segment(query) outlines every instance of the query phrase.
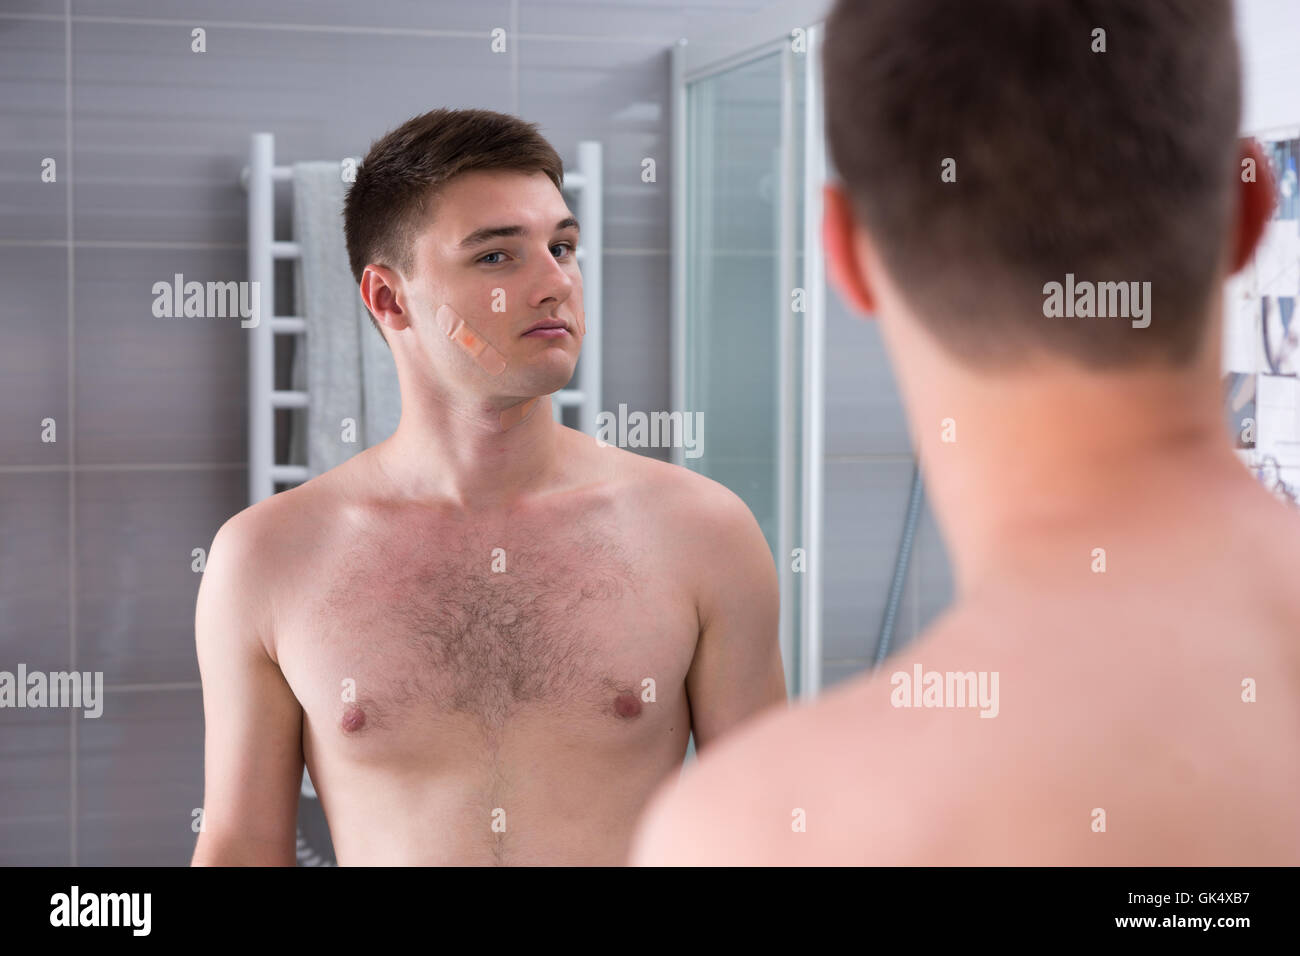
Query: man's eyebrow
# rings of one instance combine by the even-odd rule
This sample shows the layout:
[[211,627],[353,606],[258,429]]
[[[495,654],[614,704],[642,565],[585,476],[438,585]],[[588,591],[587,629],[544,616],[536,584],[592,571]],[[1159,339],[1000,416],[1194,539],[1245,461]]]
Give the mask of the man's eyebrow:
[[[527,230],[523,226],[517,225],[486,227],[474,231],[459,242],[457,249],[464,249],[500,238],[525,235]],[[572,228],[580,232],[580,227],[576,218],[570,216],[558,222],[554,231],[558,231],[568,228]]]

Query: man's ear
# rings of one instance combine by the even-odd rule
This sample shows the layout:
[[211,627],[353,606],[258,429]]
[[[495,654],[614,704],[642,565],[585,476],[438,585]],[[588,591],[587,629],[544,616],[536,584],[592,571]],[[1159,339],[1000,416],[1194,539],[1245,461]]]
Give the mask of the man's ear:
[[828,183],[823,186],[823,208],[822,241],[828,269],[832,285],[850,306],[864,315],[875,314],[875,301],[870,286],[858,257],[854,237],[856,224],[850,200],[843,187],[837,184]]
[[[1230,272],[1235,273],[1248,263],[1255,251],[1272,215],[1276,199],[1276,187],[1270,166],[1259,143],[1253,137],[1241,140],[1238,184],[1237,188],[1236,219],[1233,228],[1233,246]],[[1247,176],[1247,169],[1253,165],[1253,176]]]
[[388,330],[399,331],[408,327],[410,323],[409,312],[405,306],[406,292],[400,275],[393,270],[377,264],[366,265],[360,284],[360,292],[364,303],[379,324]]

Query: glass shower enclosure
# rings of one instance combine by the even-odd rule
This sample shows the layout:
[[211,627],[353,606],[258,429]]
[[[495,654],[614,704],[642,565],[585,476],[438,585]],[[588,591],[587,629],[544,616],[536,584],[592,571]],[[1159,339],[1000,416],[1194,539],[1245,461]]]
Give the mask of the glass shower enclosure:
[[674,130],[673,291],[673,408],[702,415],[703,439],[689,457],[676,448],[674,460],[724,484],[746,501],[765,535],[779,573],[781,605],[780,641],[790,695],[814,696],[821,685],[821,533],[825,268],[820,255],[821,187],[825,172],[818,48],[820,24],[788,30],[789,19],[755,22],[749,34],[703,45],[683,40],[673,49]]

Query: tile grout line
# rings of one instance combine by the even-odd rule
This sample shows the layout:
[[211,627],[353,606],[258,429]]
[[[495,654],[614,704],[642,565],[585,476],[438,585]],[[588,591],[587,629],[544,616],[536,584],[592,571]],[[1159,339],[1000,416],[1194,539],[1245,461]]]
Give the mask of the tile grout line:
[[[238,251],[247,249],[247,243],[229,242],[138,240],[82,240],[72,243],[65,239],[27,239],[8,237],[0,239],[0,247],[61,247],[72,245],[83,248],[198,251]],[[602,254],[627,256],[644,255],[670,255],[671,249],[658,247],[606,247]]]
[[823,456],[826,462],[831,463],[881,463],[900,464],[904,463],[911,464],[916,459],[909,453],[828,453]]
[[[75,672],[77,667],[77,600],[76,495],[75,416],[75,241],[73,216],[72,45],[71,0],[64,0],[65,54],[65,170],[67,187],[65,198],[65,219],[67,238],[68,421],[66,430],[68,445],[69,479],[68,487],[69,627],[70,668]],[[70,865],[77,866],[78,796],[78,741],[76,713],[69,711],[70,742],[70,811],[69,815]]]
[[518,0],[510,0],[509,15],[509,30],[511,82],[512,114],[519,115],[519,93]]
[[[288,32],[409,37],[482,39],[486,30],[459,30],[415,27],[376,27],[360,25],[340,25],[222,20],[201,17],[178,19],[130,16],[64,15],[73,22],[129,26],[182,27],[202,26],[206,28],[275,32]],[[530,38],[553,42],[625,43],[631,45],[653,45],[666,47],[675,42],[675,37],[656,37],[646,35],[529,33]],[[51,14],[20,13],[0,12],[0,20],[57,21],[64,18]]]
[[115,463],[72,465],[0,465],[0,475],[63,472],[78,472],[173,471],[212,471],[244,469],[248,467],[246,460],[241,462],[189,463],[161,463],[157,462]]
[[65,239],[28,239],[8,237],[0,239],[0,246],[35,247],[60,247],[72,244],[85,248],[134,249],[150,250],[173,249],[188,251],[210,251],[221,250],[238,251],[247,249],[247,242],[134,240],[82,240],[74,244]]

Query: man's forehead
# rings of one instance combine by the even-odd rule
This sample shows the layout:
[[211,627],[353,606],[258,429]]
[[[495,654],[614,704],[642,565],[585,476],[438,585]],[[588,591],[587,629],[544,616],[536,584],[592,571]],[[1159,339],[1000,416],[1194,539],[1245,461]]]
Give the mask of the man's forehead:
[[434,215],[431,231],[439,244],[455,248],[477,231],[501,227],[520,226],[529,233],[552,233],[562,221],[574,218],[558,189],[544,172],[530,174],[508,171],[476,171],[458,177],[446,185],[433,205]]

